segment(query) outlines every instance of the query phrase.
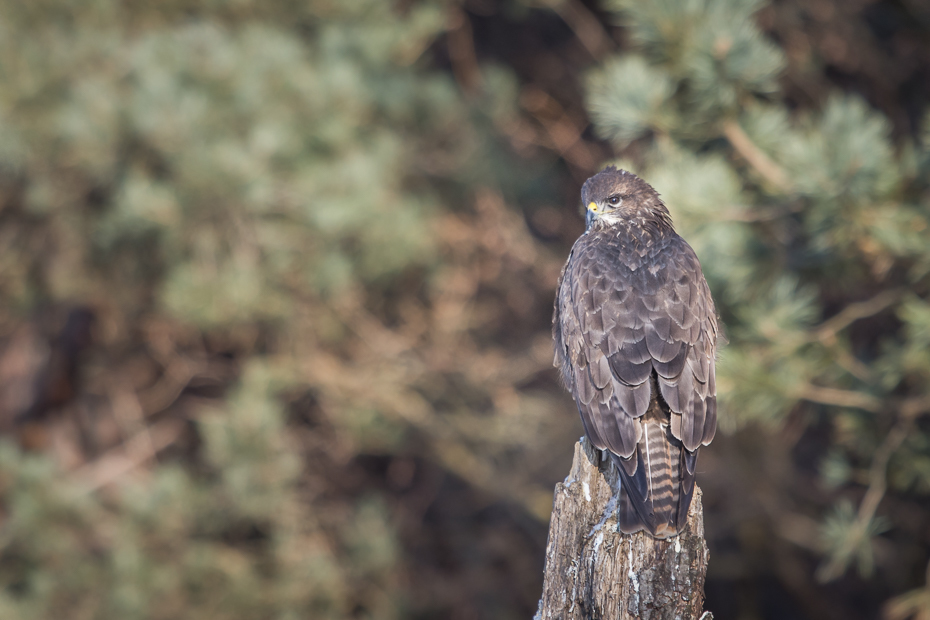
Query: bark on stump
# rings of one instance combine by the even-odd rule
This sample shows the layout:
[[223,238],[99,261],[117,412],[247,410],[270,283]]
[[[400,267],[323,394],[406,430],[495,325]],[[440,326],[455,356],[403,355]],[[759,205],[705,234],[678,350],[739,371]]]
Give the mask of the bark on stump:
[[535,620],[619,620],[710,619],[712,614],[702,614],[708,551],[704,538],[702,494],[699,488],[695,488],[685,532],[668,540],[656,540],[643,531],[629,536],[617,530],[615,494],[619,491],[618,475],[614,466],[583,437],[576,445],[572,470],[564,482],[557,484],[547,546],[543,592]]

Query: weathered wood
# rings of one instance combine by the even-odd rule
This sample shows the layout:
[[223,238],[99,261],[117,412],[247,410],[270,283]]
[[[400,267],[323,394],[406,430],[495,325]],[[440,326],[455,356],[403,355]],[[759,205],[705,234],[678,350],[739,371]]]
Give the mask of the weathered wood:
[[564,482],[557,484],[548,540],[543,592],[535,620],[619,620],[636,619],[651,620],[712,618],[710,614],[703,615],[704,585],[708,556],[704,535],[701,491],[696,487],[688,517],[688,528],[681,535],[665,540],[656,540],[643,531],[629,536],[617,530],[615,494],[619,491],[618,474],[609,461],[584,438],[576,444],[572,470]]

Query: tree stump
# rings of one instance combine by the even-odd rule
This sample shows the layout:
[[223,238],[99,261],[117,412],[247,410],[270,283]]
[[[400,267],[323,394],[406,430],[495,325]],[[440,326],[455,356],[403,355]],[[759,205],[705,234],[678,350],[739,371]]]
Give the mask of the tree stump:
[[708,551],[704,538],[702,494],[699,488],[695,489],[688,516],[688,526],[684,533],[666,540],[658,540],[643,531],[628,536],[618,531],[616,516],[616,495],[620,490],[618,473],[609,458],[605,458],[585,437],[576,444],[571,472],[564,482],[557,484],[547,546],[543,592],[535,620],[611,620],[710,619],[712,614],[702,614]]

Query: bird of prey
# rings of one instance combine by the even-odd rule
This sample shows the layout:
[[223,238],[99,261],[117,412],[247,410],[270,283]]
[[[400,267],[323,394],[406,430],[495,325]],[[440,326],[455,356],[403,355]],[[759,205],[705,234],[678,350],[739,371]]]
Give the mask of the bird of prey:
[[619,528],[626,534],[645,529],[658,539],[672,537],[684,529],[694,488],[696,460],[699,448],[712,442],[716,427],[715,357],[718,329],[714,303],[694,250],[674,231],[669,212],[656,191],[636,175],[610,166],[586,181],[581,191],[586,210],[586,231],[574,244],[559,281],[553,317],[554,363],[577,404],[588,439],[599,449],[608,451],[619,471],[621,483],[618,505]]

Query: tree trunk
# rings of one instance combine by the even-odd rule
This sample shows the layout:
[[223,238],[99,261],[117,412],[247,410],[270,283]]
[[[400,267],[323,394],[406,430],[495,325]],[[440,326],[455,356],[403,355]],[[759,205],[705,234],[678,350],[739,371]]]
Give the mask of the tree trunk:
[[695,489],[685,532],[668,540],[656,540],[643,531],[628,536],[617,530],[615,494],[620,492],[617,470],[585,437],[576,444],[572,470],[565,481],[556,485],[546,556],[543,592],[535,620],[582,620],[673,619],[692,620],[713,618],[710,614],[702,615],[708,551],[704,539],[702,496],[699,487]]

